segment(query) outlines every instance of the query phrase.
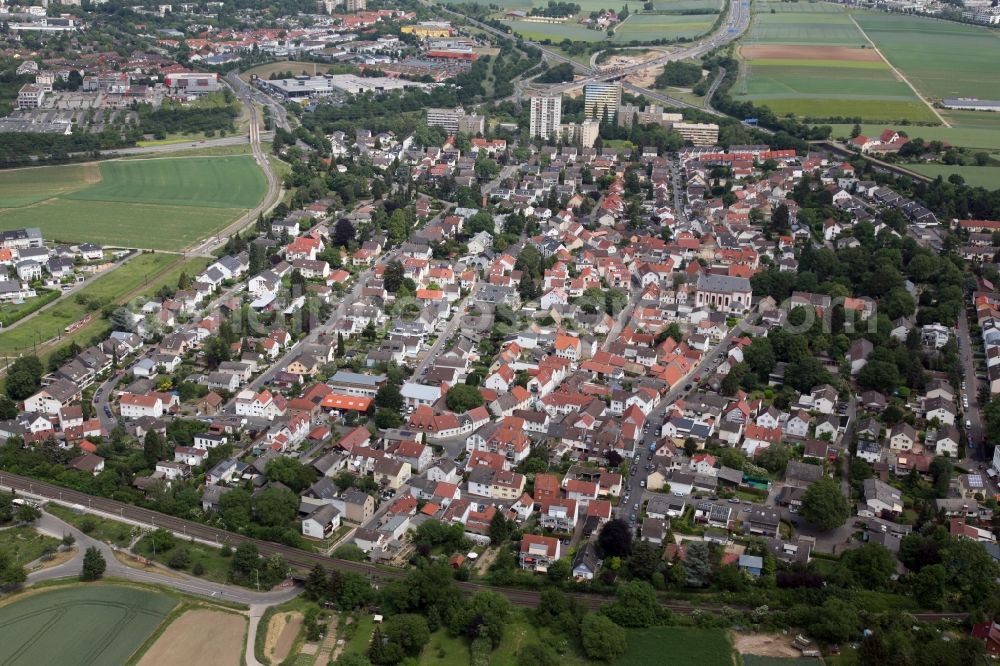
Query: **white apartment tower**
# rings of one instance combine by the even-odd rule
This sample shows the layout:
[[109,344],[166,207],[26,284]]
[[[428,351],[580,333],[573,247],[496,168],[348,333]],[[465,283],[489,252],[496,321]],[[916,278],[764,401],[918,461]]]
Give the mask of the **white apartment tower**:
[[621,99],[621,84],[617,82],[597,82],[584,85],[585,118],[601,120],[606,115],[611,119],[618,111]]
[[546,139],[559,134],[561,121],[561,96],[550,97],[543,96],[541,97],[532,97],[530,101],[531,105],[530,118],[530,133],[532,137],[539,137]]

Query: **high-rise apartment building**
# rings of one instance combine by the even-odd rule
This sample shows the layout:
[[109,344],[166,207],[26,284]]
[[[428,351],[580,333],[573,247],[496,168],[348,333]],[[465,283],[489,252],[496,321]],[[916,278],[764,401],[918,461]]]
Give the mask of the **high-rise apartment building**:
[[561,119],[561,96],[550,97],[545,96],[543,97],[532,97],[530,101],[530,133],[532,137],[539,137],[546,139],[557,135],[560,129]]
[[586,119],[595,119],[600,120],[605,117],[612,118],[617,113],[621,99],[621,84],[617,82],[596,82],[584,86],[585,115]]

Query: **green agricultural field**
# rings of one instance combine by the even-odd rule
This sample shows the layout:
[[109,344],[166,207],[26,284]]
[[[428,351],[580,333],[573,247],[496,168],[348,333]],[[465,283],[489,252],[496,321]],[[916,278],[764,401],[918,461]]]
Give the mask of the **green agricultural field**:
[[602,31],[589,29],[580,24],[570,21],[563,23],[547,23],[517,20],[506,22],[514,32],[526,39],[539,42],[547,39],[553,42],[559,42],[565,39],[569,39],[573,41],[587,41],[594,42],[608,39],[606,33]]
[[852,15],[887,59],[905,75],[924,94],[936,99],[955,96],[972,96],[984,99],[1000,99],[1000,39],[995,31],[986,28],[927,18],[859,11]]
[[41,664],[72,664],[100,666],[123,666],[163,621],[175,605],[175,601],[166,595],[125,587],[109,585],[88,585],[53,590],[18,600],[0,608],[0,662],[12,666],[35,666]]
[[873,122],[882,122],[891,123],[905,118],[913,122],[929,123],[935,121],[935,117],[928,107],[919,101],[900,101],[845,99],[809,99],[796,98],[792,99],[763,99],[759,103],[767,106],[780,116],[790,114],[803,118],[818,118],[859,116]]
[[161,158],[142,161],[110,161],[101,164],[101,179],[99,183],[71,194],[68,198],[79,200],[222,208],[252,208],[259,202],[266,186],[264,176],[252,159],[237,156],[209,158]]
[[[753,99],[764,99],[770,96],[783,97],[807,97],[811,96],[851,98],[894,99],[906,101],[915,99],[910,88],[904,83],[895,79],[887,66],[878,62],[848,62],[844,68],[837,62],[789,60],[790,65],[776,64],[762,64],[758,61],[751,61],[752,73],[747,85],[747,96]],[[784,61],[768,59],[764,63],[779,63]],[[812,63],[812,66],[803,66],[801,62]],[[856,65],[872,66],[860,68]]]
[[[56,167],[0,172],[0,229],[39,227],[47,239],[68,242],[94,242],[106,245],[166,250],[181,250],[218,231],[258,204],[266,190],[266,180],[253,159],[247,156],[164,158],[137,160],[117,160],[94,165]],[[25,193],[23,185],[30,171],[39,183]]]
[[860,46],[866,43],[864,39],[841,6],[823,3],[788,3],[759,1],[752,4],[752,23],[743,44],[794,44]]
[[[928,141],[937,140],[948,142],[955,146],[964,147],[986,151],[1000,151],[1000,116],[994,114],[998,125],[995,129],[959,126],[948,128],[940,126],[933,127],[923,126],[909,126],[896,128],[906,132],[909,137],[914,138],[920,137]],[[874,136],[879,134],[888,126],[884,124],[861,124],[861,132],[867,136]],[[832,137],[848,137],[854,126],[850,124],[834,124]],[[952,114],[945,116],[951,121],[956,121]]]
[[683,37],[692,38],[709,33],[718,15],[700,15],[632,14],[616,29],[612,39],[616,42],[643,41],[651,41],[659,39],[675,39]]
[[720,0],[654,0],[654,10],[659,11],[672,11],[676,12],[699,9],[713,9],[720,12],[725,4]]
[[95,182],[100,178],[96,165],[66,165],[8,170],[0,172],[0,208],[10,208],[24,206],[62,194],[67,194],[85,187],[90,183]]
[[935,164],[922,164],[920,165],[905,165],[907,169],[933,178],[939,176],[946,179],[953,174],[959,175],[970,185],[983,187],[992,190],[1000,189],[1000,167],[958,166]]
[[649,629],[627,630],[625,654],[615,662],[616,666],[645,666],[656,663],[668,663],[672,666],[731,666],[736,663],[733,648],[726,631],[715,629],[699,629],[675,627],[658,627]]

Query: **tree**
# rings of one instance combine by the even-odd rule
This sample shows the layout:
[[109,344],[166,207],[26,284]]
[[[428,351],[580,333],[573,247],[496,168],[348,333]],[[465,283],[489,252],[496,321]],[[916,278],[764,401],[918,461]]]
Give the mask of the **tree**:
[[503,636],[503,631],[511,612],[511,602],[505,597],[495,592],[489,591],[480,591],[475,594],[456,611],[450,625],[453,632],[465,635],[474,641],[478,639],[487,639],[494,649],[499,646]]
[[629,572],[632,577],[639,580],[649,580],[658,567],[660,560],[659,551],[647,542],[641,541],[633,545],[631,554],[626,565]]
[[584,617],[581,628],[582,643],[586,656],[590,659],[605,661],[613,661],[624,654],[626,646],[625,631],[605,616],[595,613],[591,613]]
[[485,401],[481,393],[477,387],[471,386],[464,384],[457,384],[448,390],[446,397],[446,404],[449,410],[458,413],[462,413],[483,405]]
[[221,496],[219,503],[219,514],[223,524],[228,530],[242,531],[249,527],[252,519],[252,498],[250,493],[242,488],[233,488]]
[[38,520],[41,516],[41,511],[35,506],[26,503],[18,507],[15,513],[18,522],[24,524],[31,524]]
[[397,260],[393,260],[386,265],[383,275],[383,287],[390,293],[395,293],[401,285],[404,277],[404,272],[402,264]]
[[495,225],[492,216],[486,211],[480,211],[471,217],[464,226],[465,233],[471,236],[483,231],[491,234],[495,234]]
[[310,466],[304,465],[296,459],[284,456],[279,456],[269,461],[266,466],[265,473],[269,481],[276,481],[284,484],[296,493],[300,493],[311,485],[316,480],[316,471]]
[[231,567],[233,572],[241,577],[249,576],[260,563],[260,555],[258,547],[253,542],[243,542],[235,549],[231,562]]
[[850,507],[837,481],[825,476],[808,487],[803,497],[800,514],[803,518],[823,531],[831,530],[843,524],[850,515]]
[[0,585],[10,585],[24,582],[27,578],[27,574],[23,566],[18,564],[9,551],[0,551]]
[[922,608],[937,610],[941,607],[946,590],[947,578],[947,572],[944,566],[940,564],[926,566],[913,576],[911,591]]
[[320,601],[326,599],[328,588],[328,577],[326,571],[320,563],[316,563],[312,569],[304,585],[305,596],[314,601]]
[[547,576],[549,580],[555,583],[559,583],[564,581],[568,578],[572,571],[572,566],[568,560],[564,559],[559,559],[551,564],[548,568],[547,572]]
[[846,569],[851,573],[852,578],[856,584],[865,589],[878,589],[886,586],[895,570],[895,558],[889,550],[879,544],[867,543],[858,548],[849,550],[843,554],[841,560]]
[[501,544],[510,538],[512,528],[510,523],[504,515],[502,511],[496,511],[490,523],[489,530],[489,536],[493,545],[497,545]]
[[711,552],[707,542],[694,542],[689,546],[684,563],[685,583],[690,587],[704,587],[708,585],[711,573]]
[[335,226],[333,242],[336,246],[344,247],[351,243],[355,237],[355,229],[352,223],[347,218],[340,218],[337,222]]
[[5,389],[8,397],[15,401],[22,401],[35,394],[41,388],[41,379],[43,372],[43,367],[39,359],[35,356],[23,356],[16,359],[10,366],[7,372],[5,383]]
[[148,466],[153,466],[159,461],[163,459],[165,454],[165,448],[163,439],[156,430],[151,429],[146,432],[143,442],[143,449],[146,462]]
[[95,546],[91,546],[85,551],[82,568],[81,577],[81,581],[95,581],[102,577],[106,569],[106,562],[99,549]]
[[299,496],[287,489],[276,487],[271,487],[253,497],[252,502],[255,518],[260,524],[270,527],[285,527],[293,522],[297,514],[299,503]]
[[400,390],[395,384],[387,383],[378,390],[374,399],[375,406],[379,409],[388,409],[399,413],[403,409],[405,402]]
[[631,553],[632,537],[631,530],[625,521],[620,519],[613,519],[604,524],[598,535],[598,544],[605,557],[626,557]]
[[375,426],[381,429],[397,428],[403,424],[403,420],[398,412],[388,409],[378,409],[375,415]]
[[649,583],[642,581],[632,581],[618,586],[616,602],[606,607],[604,613],[619,626],[637,628],[653,626],[659,620],[659,607],[654,589]]
[[8,420],[15,419],[18,415],[19,411],[15,402],[5,395],[0,395],[0,420]]
[[517,654],[518,666],[558,666],[560,659],[554,648],[547,644],[541,643],[531,643],[524,646]]
[[947,573],[949,590],[958,594],[958,602],[961,607],[970,610],[981,607],[984,602],[996,594],[997,587],[996,580],[998,573],[998,566],[981,543],[965,539],[953,540],[942,551],[942,562]]
[[385,623],[384,634],[388,642],[399,645],[404,654],[415,658],[430,639],[430,633],[427,621],[423,616],[415,614],[401,614],[390,617]]

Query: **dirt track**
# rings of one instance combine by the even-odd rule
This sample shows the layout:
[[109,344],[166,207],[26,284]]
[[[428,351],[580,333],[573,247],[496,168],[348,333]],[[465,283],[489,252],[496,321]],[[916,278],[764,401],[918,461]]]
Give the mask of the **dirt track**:
[[775,59],[841,61],[876,62],[883,60],[874,49],[867,49],[837,46],[810,46],[754,45],[740,47],[740,53],[745,60]]
[[748,654],[767,657],[796,658],[801,656],[801,652],[793,646],[793,639],[789,636],[778,634],[740,634],[733,631],[732,636],[735,649],[741,654]]

